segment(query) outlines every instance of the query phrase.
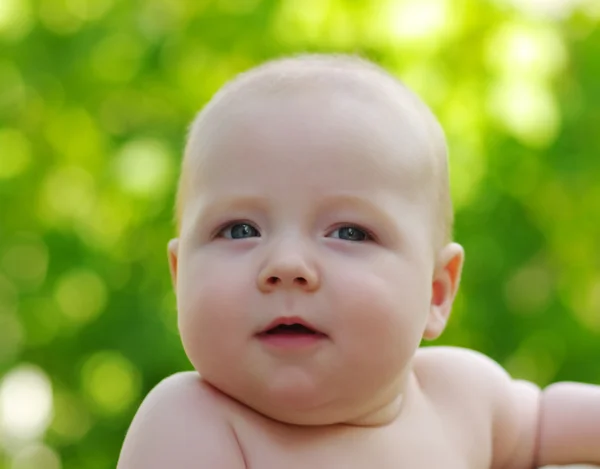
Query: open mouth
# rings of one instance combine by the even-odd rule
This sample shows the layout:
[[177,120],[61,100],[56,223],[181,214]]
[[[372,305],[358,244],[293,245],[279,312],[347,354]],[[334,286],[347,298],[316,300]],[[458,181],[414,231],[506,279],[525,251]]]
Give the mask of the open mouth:
[[311,324],[299,317],[281,317],[271,322],[262,332],[257,335],[261,342],[271,349],[294,351],[308,351],[313,350],[316,345],[322,343],[328,336],[315,328]]
[[264,335],[316,335],[320,333],[304,325],[297,323],[291,324],[280,324],[263,332]]

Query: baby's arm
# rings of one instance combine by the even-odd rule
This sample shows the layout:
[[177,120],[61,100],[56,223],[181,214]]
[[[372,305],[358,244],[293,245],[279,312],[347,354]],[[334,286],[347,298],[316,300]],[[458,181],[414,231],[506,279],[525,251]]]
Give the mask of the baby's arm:
[[159,384],[145,399],[134,419],[125,439],[118,464],[117,469],[198,469],[203,468],[242,469],[246,467],[242,453],[233,430],[221,413],[218,401],[217,391],[202,382],[196,373],[181,373],[170,377]]
[[[419,363],[424,369],[422,383],[439,383],[428,393],[441,392],[444,396],[456,387],[460,392],[462,403],[475,423],[482,415],[487,415],[487,420],[491,425],[491,447],[490,468],[495,469],[529,469],[546,465],[558,465],[584,463],[600,465],[600,386],[565,383],[554,384],[542,391],[535,385],[526,381],[514,380],[494,361],[474,351],[449,347],[428,347],[420,352]],[[474,426],[472,430],[475,434],[485,433],[481,426]],[[485,409],[482,413],[476,409],[481,408]],[[474,401],[479,407],[473,408]]]
[[550,465],[585,464],[600,464],[600,386],[572,383],[556,383],[541,391],[532,384],[524,381],[516,381],[493,372],[490,366],[489,378],[494,374],[499,378],[496,382],[498,392],[494,413],[495,467],[505,468],[530,467],[531,462],[537,467]]
[[600,386],[596,386],[576,383],[558,383],[548,387],[542,394],[539,434],[538,455],[537,462],[541,465],[557,465],[573,463],[588,463],[600,465]]

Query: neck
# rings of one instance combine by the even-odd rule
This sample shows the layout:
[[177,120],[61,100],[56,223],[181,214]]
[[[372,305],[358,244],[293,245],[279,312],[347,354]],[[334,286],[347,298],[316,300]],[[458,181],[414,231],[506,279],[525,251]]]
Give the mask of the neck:
[[411,370],[403,379],[389,390],[383,398],[380,405],[374,407],[367,412],[349,420],[345,424],[350,426],[371,427],[380,427],[388,425],[400,418],[408,404],[414,397],[418,389],[418,384],[414,374]]

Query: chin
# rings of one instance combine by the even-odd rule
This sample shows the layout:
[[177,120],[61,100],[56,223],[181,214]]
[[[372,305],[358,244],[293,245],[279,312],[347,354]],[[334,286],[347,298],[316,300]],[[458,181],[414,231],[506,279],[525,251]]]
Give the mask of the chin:
[[290,372],[279,374],[279,376],[264,380],[260,387],[269,400],[275,403],[280,403],[288,408],[296,408],[300,410],[308,409],[314,407],[316,401],[322,399],[324,388],[318,384],[314,378],[302,370],[298,370]]
[[293,425],[323,425],[335,423],[334,418],[329,418],[327,409],[331,400],[327,398],[326,389],[307,377],[309,376],[282,376],[263,381],[257,386],[252,386],[254,393],[244,393],[243,397],[239,400],[263,415],[274,420]]

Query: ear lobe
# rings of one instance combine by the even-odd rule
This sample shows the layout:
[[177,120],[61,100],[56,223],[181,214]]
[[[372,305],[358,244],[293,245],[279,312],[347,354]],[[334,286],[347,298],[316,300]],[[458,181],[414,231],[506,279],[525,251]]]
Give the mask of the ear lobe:
[[171,277],[174,289],[176,289],[177,279],[178,252],[179,240],[176,238],[169,241],[168,246],[168,258],[170,270]]
[[464,252],[463,247],[455,243],[451,243],[444,247],[441,251],[438,257],[438,266],[434,274],[432,285],[432,296],[429,315],[423,337],[428,340],[433,340],[440,336],[446,326],[456,294],[458,290],[464,259]]

